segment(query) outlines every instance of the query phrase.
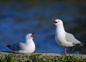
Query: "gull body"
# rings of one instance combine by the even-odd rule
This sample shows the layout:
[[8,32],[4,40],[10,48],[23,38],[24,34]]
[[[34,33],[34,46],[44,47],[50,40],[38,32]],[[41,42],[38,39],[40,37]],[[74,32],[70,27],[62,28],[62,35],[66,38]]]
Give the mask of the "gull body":
[[65,31],[62,20],[58,19],[54,20],[55,23],[51,23],[56,25],[56,26],[55,39],[58,44],[63,47],[64,47],[64,54],[60,54],[62,55],[66,55],[66,47],[71,47],[77,45],[75,44],[80,44],[81,45],[83,44],[72,35],[72,34]]
[[7,47],[11,49],[14,53],[33,53],[35,50],[35,44],[33,40],[34,36],[32,35],[35,33],[30,33],[26,35],[26,41],[24,42],[19,42],[12,45],[7,45]]

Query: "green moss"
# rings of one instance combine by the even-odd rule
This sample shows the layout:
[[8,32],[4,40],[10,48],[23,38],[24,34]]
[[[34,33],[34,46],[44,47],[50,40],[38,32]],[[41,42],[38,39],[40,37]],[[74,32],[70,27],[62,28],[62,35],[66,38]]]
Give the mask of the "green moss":
[[10,54],[7,56],[2,55],[1,59],[0,57],[0,62],[16,62],[16,61],[13,54]]
[[20,59],[16,59],[16,56],[15,55],[11,53],[12,54],[6,55],[4,56],[3,54],[0,58],[0,62],[86,62],[86,59],[82,58],[83,57],[78,58],[74,58],[74,57],[70,55],[60,56],[62,57],[58,56],[60,57],[56,56],[52,58],[51,58],[48,56],[40,57],[40,55],[32,55],[27,58],[29,59],[24,60],[26,59],[21,59],[23,58],[25,57],[23,57]]

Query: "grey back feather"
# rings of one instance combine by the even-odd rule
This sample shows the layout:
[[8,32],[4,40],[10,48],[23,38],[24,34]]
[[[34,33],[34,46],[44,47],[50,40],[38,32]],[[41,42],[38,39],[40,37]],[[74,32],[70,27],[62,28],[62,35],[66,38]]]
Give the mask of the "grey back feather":
[[13,44],[11,47],[11,49],[15,51],[22,50],[23,50],[23,46],[21,42],[20,42]]
[[81,42],[74,37],[71,33],[67,33],[66,31],[66,36],[65,36],[67,41],[70,42],[71,42],[75,45],[76,44],[81,44]]

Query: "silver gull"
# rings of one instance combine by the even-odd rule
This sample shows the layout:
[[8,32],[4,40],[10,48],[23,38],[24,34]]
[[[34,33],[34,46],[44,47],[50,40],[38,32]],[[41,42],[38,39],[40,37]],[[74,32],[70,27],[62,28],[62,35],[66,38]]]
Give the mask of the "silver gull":
[[64,47],[64,53],[60,55],[66,55],[67,54],[66,51],[66,47],[71,47],[77,45],[75,44],[80,44],[81,45],[83,44],[72,35],[72,34],[65,31],[62,20],[58,19],[54,20],[53,19],[54,23],[51,23],[56,25],[56,29],[55,38],[56,41],[59,45]]
[[34,33],[30,33],[26,35],[26,41],[24,42],[19,42],[12,45],[7,45],[7,47],[11,49],[11,51],[12,49],[14,53],[33,53],[35,50],[35,44],[33,40],[34,37],[36,37],[32,35],[34,35]]

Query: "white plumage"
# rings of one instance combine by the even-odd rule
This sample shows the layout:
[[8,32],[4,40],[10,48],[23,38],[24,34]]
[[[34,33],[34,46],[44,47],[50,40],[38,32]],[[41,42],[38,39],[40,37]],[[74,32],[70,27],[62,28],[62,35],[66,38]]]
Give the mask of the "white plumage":
[[75,38],[72,34],[66,32],[64,28],[62,20],[59,19],[53,20],[55,22],[51,24],[55,24],[56,26],[55,39],[57,43],[61,46],[65,47],[64,50],[65,50],[64,54],[61,55],[66,55],[66,47],[71,47],[77,45],[75,44],[80,44],[81,46],[81,42]]
[[7,45],[7,47],[8,47],[12,50],[14,51],[12,52],[19,53],[33,53],[35,50],[35,44],[33,40],[34,36],[32,35],[35,33],[30,33],[26,35],[26,41],[24,42],[19,42],[12,45]]

